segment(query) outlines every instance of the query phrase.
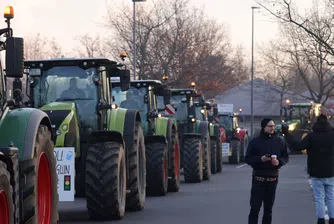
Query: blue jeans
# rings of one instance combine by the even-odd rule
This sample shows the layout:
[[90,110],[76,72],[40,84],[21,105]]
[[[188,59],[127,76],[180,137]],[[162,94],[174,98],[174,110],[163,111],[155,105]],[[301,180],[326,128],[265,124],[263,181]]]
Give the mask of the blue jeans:
[[312,184],[314,197],[316,204],[316,210],[317,218],[325,218],[325,204],[327,205],[329,218],[334,218],[334,177],[328,178],[316,178],[312,177]]

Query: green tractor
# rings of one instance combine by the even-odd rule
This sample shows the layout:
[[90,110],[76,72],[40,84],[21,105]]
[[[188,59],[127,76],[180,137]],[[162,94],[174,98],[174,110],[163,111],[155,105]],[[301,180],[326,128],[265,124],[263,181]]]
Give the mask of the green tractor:
[[[291,103],[287,100],[286,104],[283,108],[284,112],[284,120],[283,118],[282,123],[276,126],[275,131],[280,135],[282,135],[281,130],[282,124],[290,126],[289,127],[289,131],[295,138],[300,140],[304,138],[311,130],[312,126],[315,122],[317,118],[321,113],[322,106],[319,104],[311,102],[307,103]],[[289,147],[290,153],[297,154],[301,153],[300,151],[296,151],[292,148]]]
[[[211,150],[210,155],[211,153],[211,173],[214,174],[218,172],[218,173],[222,171],[222,165],[223,161],[222,148],[221,135],[220,131],[219,126],[218,124],[213,123],[213,117],[211,112],[213,108],[209,102],[206,102],[204,106],[199,102],[204,102],[206,101],[204,96],[202,95],[198,95],[197,98],[199,99],[194,102],[194,103],[196,110],[196,118],[201,121],[208,121],[210,125],[210,132]],[[196,97],[195,95],[194,98]]]
[[[208,121],[203,121],[196,119],[196,108],[194,104],[193,96],[197,96],[196,90],[192,88],[186,88],[182,89],[171,89],[171,99],[170,103],[176,110],[174,115],[165,115],[174,117],[177,121],[181,148],[181,167],[184,171],[184,176],[185,182],[190,182],[197,183],[203,180],[209,180],[211,176],[211,157],[210,126]],[[201,101],[199,106],[204,106],[205,102]]]
[[174,192],[179,191],[180,185],[180,153],[177,126],[173,119],[171,118],[162,117],[158,108],[158,96],[163,96],[165,104],[168,104],[170,99],[170,92],[160,81],[154,80],[145,80],[131,81],[130,89],[122,92],[121,83],[116,80],[112,82],[112,94],[115,98],[115,102],[120,108],[134,109],[138,110],[142,118],[142,123],[145,139],[146,156],[147,178],[146,180],[147,186],[146,190],[148,195],[157,195],[162,196],[166,195],[167,191]]
[[30,101],[26,103],[35,108],[39,108],[49,115],[56,136],[55,141],[55,148],[72,149],[75,154],[75,195],[81,197],[87,197],[87,207],[90,217],[97,220],[120,219],[124,216],[126,210],[143,210],[146,196],[146,168],[144,139],[140,115],[137,110],[129,110],[115,107],[111,93],[111,86],[110,81],[111,77],[120,77],[122,90],[128,90],[130,81],[130,72],[120,63],[104,58],[81,58],[77,59],[65,58],[45,60],[28,60],[24,62],[28,77],[27,87]]
[[[24,224],[29,223],[50,224],[54,224],[58,223],[58,204],[57,185],[56,162],[54,154],[54,143],[52,140],[53,133],[50,120],[47,114],[37,109],[23,107],[22,79],[23,75],[24,39],[17,37],[13,37],[13,31],[10,25],[10,21],[14,16],[13,7],[7,5],[4,15],[8,27],[0,30],[0,36],[5,36],[6,40],[0,42],[0,49],[6,51],[6,77],[4,74],[2,63],[0,63],[0,155],[0,224],[11,224],[15,223]],[[12,89],[9,89],[6,83],[12,83]]]

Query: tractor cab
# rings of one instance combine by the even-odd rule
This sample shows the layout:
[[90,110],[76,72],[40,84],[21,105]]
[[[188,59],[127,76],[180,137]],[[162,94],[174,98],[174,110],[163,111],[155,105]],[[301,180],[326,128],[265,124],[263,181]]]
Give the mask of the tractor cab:
[[300,120],[302,129],[303,128],[305,128],[309,126],[309,124],[313,124],[316,120],[316,119],[321,113],[321,104],[318,104],[310,102],[311,103],[297,103],[289,104],[283,109],[285,109],[284,118],[285,121]]
[[185,88],[183,89],[172,89],[171,92],[171,97],[170,104],[175,105],[173,106],[177,109],[176,110],[174,117],[178,122],[180,134],[190,132],[195,132],[195,124],[197,120],[196,113],[196,108],[194,96],[197,95],[196,90],[195,90],[191,88]]
[[117,78],[111,80],[112,87],[112,94],[115,100],[115,104],[121,108],[132,109],[137,109],[141,115],[143,124],[144,136],[155,130],[154,123],[155,118],[162,116],[161,111],[165,111],[163,109],[159,109],[158,103],[158,97],[163,97],[163,104],[169,104],[170,96],[170,92],[160,81],[156,80],[138,80],[130,82],[130,88],[123,92],[120,83]]
[[129,82],[129,70],[121,70],[122,65],[104,58],[83,58],[79,59],[61,58],[60,59],[40,60],[28,60],[23,63],[28,74],[27,93],[29,100],[26,104],[35,108],[39,108],[47,113],[52,121],[56,136],[65,135],[65,145],[73,145],[74,140],[79,148],[79,134],[81,141],[87,141],[90,132],[100,130],[107,129],[107,118],[109,111],[113,106],[113,100],[110,94],[110,88],[108,79],[113,76],[120,76],[126,89]]

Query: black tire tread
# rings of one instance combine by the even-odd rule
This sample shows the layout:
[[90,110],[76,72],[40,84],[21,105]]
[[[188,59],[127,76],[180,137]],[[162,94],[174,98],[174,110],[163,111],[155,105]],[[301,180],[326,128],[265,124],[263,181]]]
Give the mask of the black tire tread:
[[185,182],[190,183],[198,183],[202,181],[203,179],[203,155],[201,139],[194,138],[187,138],[183,140],[183,158],[184,176]]
[[[120,173],[121,166],[123,166],[123,170],[125,173],[125,160],[124,149],[119,143],[111,142],[104,142],[102,143],[98,143],[91,145],[88,149],[86,163],[86,191],[87,207],[90,217],[95,220],[102,220],[121,219],[124,215],[125,211],[126,179],[123,177],[123,183],[124,189],[119,189],[119,182],[121,178]],[[123,191],[123,198],[119,198],[118,191]]]
[[10,183],[10,179],[11,179],[9,171],[7,170],[7,166],[4,162],[0,161],[0,191],[3,190],[6,196],[8,206],[9,214],[11,214],[9,217],[9,223],[14,223],[15,218],[16,220],[15,213],[13,199],[13,188],[11,184]]
[[211,141],[211,173],[214,174],[217,172],[217,142],[215,141]]
[[[128,154],[129,166],[129,177],[127,183],[127,189],[131,191],[127,194],[126,201],[126,209],[130,211],[139,211],[143,209],[145,205],[146,191],[146,162],[145,149],[143,131],[140,123],[136,123],[135,128],[133,148],[129,150]],[[144,183],[140,183],[139,172],[140,174],[139,167],[140,167],[139,163],[140,161],[144,164],[141,165],[144,167],[144,178],[143,176]],[[140,144],[143,151],[141,153],[139,151],[139,146]],[[140,154],[142,155],[141,160],[139,157]]]
[[[177,131],[173,128],[172,131],[169,147],[170,147],[169,152],[169,158],[171,166],[169,167],[170,173],[168,181],[168,191],[171,192],[178,192],[180,188],[180,175],[181,159],[181,155],[180,148],[179,139]],[[179,146],[177,147],[178,153],[178,163],[179,165],[178,176],[176,176],[175,171],[175,147],[176,143]]]
[[52,213],[51,224],[57,224],[59,219],[58,210],[58,193],[57,187],[58,179],[56,171],[56,160],[54,154],[54,144],[51,139],[51,133],[46,126],[40,124],[37,134],[35,142],[35,150],[33,159],[20,162],[20,174],[25,176],[26,182],[22,192],[22,215],[20,218],[22,224],[39,223],[38,219],[37,202],[37,185],[38,160],[39,156],[43,151],[47,156],[50,164],[49,166],[51,174],[51,180],[53,188],[52,195]]
[[151,143],[146,145],[146,163],[147,171],[146,182],[147,186],[146,187],[146,191],[147,195],[165,196],[167,192],[168,182],[168,166],[166,171],[166,178],[163,177],[164,167],[164,160],[168,164],[168,157],[167,146],[162,143]]

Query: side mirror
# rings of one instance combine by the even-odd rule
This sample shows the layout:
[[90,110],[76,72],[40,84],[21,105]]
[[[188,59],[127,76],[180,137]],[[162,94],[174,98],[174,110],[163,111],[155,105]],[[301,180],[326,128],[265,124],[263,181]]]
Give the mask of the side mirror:
[[163,94],[164,98],[164,104],[166,105],[170,104],[171,94],[171,90],[170,89],[166,89],[165,87],[164,92],[164,96]]
[[6,76],[12,78],[21,78],[23,77],[24,65],[24,42],[23,38],[13,37],[8,37],[6,40]]
[[205,96],[201,96],[199,100],[199,105],[201,106],[205,106],[206,104],[204,97]]
[[123,91],[127,91],[130,87],[130,71],[128,70],[120,70],[119,72],[120,78],[121,90]]

